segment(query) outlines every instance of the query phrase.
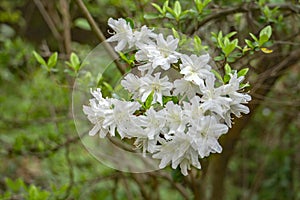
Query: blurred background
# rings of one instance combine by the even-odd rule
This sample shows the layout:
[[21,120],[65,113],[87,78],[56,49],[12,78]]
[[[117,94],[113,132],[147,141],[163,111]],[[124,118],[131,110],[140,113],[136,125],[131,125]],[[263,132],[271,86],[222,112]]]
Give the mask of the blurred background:
[[[300,36],[300,7],[298,0],[231,0],[227,1],[191,0],[180,0],[181,8],[178,16],[173,13],[175,1],[170,0],[167,7],[164,0],[41,0],[0,0],[0,169],[0,199],[152,199],[229,199],[245,199],[249,200],[264,199],[300,199]],[[78,71],[73,66],[81,62],[93,48],[101,42],[101,38],[89,24],[88,13],[93,18],[105,37],[109,37],[107,22],[108,18],[126,17],[138,27],[145,24],[151,27],[173,28],[189,36],[198,35],[209,49],[221,73],[224,60],[216,58],[223,53],[211,36],[211,32],[217,33],[221,31],[225,34],[238,31],[234,38],[238,38],[241,46],[246,45],[244,39],[254,40],[249,34],[257,35],[262,28],[268,25],[272,25],[273,33],[267,47],[272,53],[263,52],[262,48],[255,48],[247,55],[236,55],[229,61],[233,69],[250,68],[247,78],[251,85],[250,90],[253,99],[250,105],[251,114],[235,120],[234,126],[229,133],[221,138],[222,154],[212,156],[208,159],[201,160],[202,170],[193,169],[187,177],[181,176],[180,171],[169,168],[151,173],[137,174],[124,173],[107,167],[91,156],[81,143],[73,122],[71,104],[72,87]],[[109,84],[121,77],[121,73],[110,72],[97,82],[109,96]],[[58,60],[51,69],[42,66],[33,55],[34,50],[46,61],[54,52],[58,52]],[[72,52],[76,55],[74,59],[69,60]],[[64,61],[71,61],[70,66]]]

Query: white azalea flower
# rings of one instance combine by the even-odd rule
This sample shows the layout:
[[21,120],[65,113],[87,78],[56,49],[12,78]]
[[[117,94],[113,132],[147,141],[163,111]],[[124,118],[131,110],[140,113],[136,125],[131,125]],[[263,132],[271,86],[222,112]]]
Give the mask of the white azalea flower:
[[215,77],[209,76],[208,76],[205,81],[205,86],[199,89],[201,89],[202,96],[201,99],[202,103],[201,107],[204,111],[209,111],[217,113],[219,116],[224,117],[224,113],[228,111],[230,108],[230,104],[232,101],[230,98],[223,96],[223,89],[222,87],[216,88],[214,86],[215,81]]
[[140,95],[139,91],[142,84],[142,82],[139,77],[131,73],[128,73],[121,82],[121,85],[128,91],[133,94],[133,98],[135,99],[139,97]]
[[115,45],[115,50],[119,52],[123,50],[128,46],[128,48],[134,47],[133,46],[135,41],[133,32],[131,26],[130,28],[130,24],[124,20],[126,19],[120,18],[117,20],[115,20],[109,17],[108,24],[115,32],[115,34],[106,40],[109,42],[113,42],[117,41],[118,43],[116,47]]
[[165,114],[166,120],[170,130],[169,129],[169,133],[181,132],[185,132],[184,131],[186,127],[187,121],[181,108],[179,105],[175,104],[171,101],[169,101],[166,105],[165,110]]
[[181,69],[180,73],[184,75],[184,79],[188,81],[191,81],[200,86],[204,86],[204,79],[209,76],[213,76],[213,75],[210,71],[212,66],[208,65],[208,63],[210,58],[208,54],[202,55],[198,57],[199,56],[194,55],[188,56],[184,54],[183,54],[179,57],[181,58],[182,64],[180,64],[180,69]]
[[223,88],[223,94],[229,96],[232,100],[232,102],[230,102],[230,109],[226,112],[225,117],[225,121],[228,126],[231,127],[231,114],[233,114],[237,117],[241,117],[241,113],[248,114],[250,111],[248,107],[244,105],[242,105],[247,103],[251,100],[251,96],[250,95],[239,92],[240,88],[240,83],[244,80],[244,76],[238,77],[237,78],[237,73],[236,70],[234,74],[230,74],[231,78],[228,84],[224,85]]
[[191,121],[199,119],[199,117],[205,116],[204,115],[204,110],[202,109],[200,101],[201,101],[200,97],[199,96],[195,96],[189,101],[191,102],[183,102],[183,111],[186,117],[187,116]]
[[117,99],[111,99],[111,109],[106,111],[105,114],[105,118],[103,122],[103,127],[110,130],[111,135],[115,137],[115,131],[117,127],[118,132],[121,137],[122,138],[128,135],[128,131],[135,132],[134,128],[136,127],[134,120],[136,116],[132,114],[140,108],[140,104],[136,102],[133,102],[121,101]]
[[140,31],[134,31],[134,36],[135,44],[136,46],[140,46],[148,44],[154,44],[153,40],[151,39],[155,39],[157,38],[157,34],[153,32],[154,31],[150,29],[145,25],[141,27]]
[[193,122],[192,127],[191,129],[190,127],[189,133],[193,138],[193,146],[198,152],[200,157],[203,158],[209,156],[210,153],[220,153],[222,150],[222,148],[218,142],[218,138],[223,134],[227,133],[229,128],[225,125],[218,122],[214,116],[203,116],[198,119],[198,120]]
[[179,40],[177,38],[175,39],[170,34],[167,38],[167,40],[164,39],[162,34],[159,34],[156,39],[156,44],[141,45],[137,47],[141,48],[140,49],[136,54],[136,60],[139,61],[145,61],[151,63],[151,65],[143,65],[138,69],[142,71],[148,70],[148,74],[153,72],[153,70],[159,66],[164,70],[168,70],[169,69],[171,64],[173,63],[177,63],[179,58],[180,54],[176,52]]
[[142,127],[143,127],[143,135],[145,135],[150,139],[154,139],[154,137],[160,134],[164,128],[165,126],[166,121],[165,116],[165,110],[155,111],[153,107],[152,107],[144,113],[146,114],[142,116],[139,116],[139,120],[138,125]]
[[196,96],[197,93],[200,93],[200,89],[198,85],[197,85],[192,82],[186,80],[182,78],[183,79],[178,79],[174,81],[174,88],[173,95],[178,96],[176,95],[180,95],[185,96],[186,95],[188,99],[191,99]]
[[165,76],[162,78],[160,78],[160,73],[157,73],[153,75],[155,76],[150,75],[146,75],[146,76],[140,78],[142,84],[140,88],[141,99],[144,103],[145,102],[148,96],[153,92],[153,103],[158,102],[162,105],[163,104],[162,100],[162,96],[168,96],[172,95],[170,93],[171,89],[172,91],[173,85],[172,83],[167,80],[169,80],[167,76]]
[[153,158],[161,159],[160,163],[159,168],[165,168],[171,161],[171,165],[173,169],[175,169],[180,165],[181,170],[182,174],[186,176],[188,174],[186,170],[190,169],[190,165],[192,165],[197,168],[200,169],[201,167],[200,163],[198,159],[198,154],[196,150],[191,146],[192,140],[192,138],[186,134],[181,132],[177,132],[170,141],[162,145],[159,152],[154,154]]
[[94,127],[89,131],[89,135],[93,136],[97,134],[98,132],[100,133],[100,137],[103,138],[107,135],[108,131],[109,130],[103,127],[103,122],[105,118],[105,112],[110,109],[110,101],[107,99],[103,99],[101,91],[98,87],[98,89],[94,91],[91,90],[91,94],[95,97],[94,98],[89,100],[90,104],[89,106],[83,106],[83,111],[87,116],[87,117],[92,124],[94,124]]
[[164,110],[157,111],[156,112],[152,106],[150,109],[146,111],[145,115],[138,116],[138,121],[136,121],[136,125],[137,125],[143,128],[140,132],[136,132],[136,134],[131,136],[139,138],[135,141],[135,145],[143,146],[143,153],[146,150],[151,153],[152,153],[158,150],[157,144],[158,140],[161,141],[159,134],[164,132],[166,120],[165,119],[165,114]]

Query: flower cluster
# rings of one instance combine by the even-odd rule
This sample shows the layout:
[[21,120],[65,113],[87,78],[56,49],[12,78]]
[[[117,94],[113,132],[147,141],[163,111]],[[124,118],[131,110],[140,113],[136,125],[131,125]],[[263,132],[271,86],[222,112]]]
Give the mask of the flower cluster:
[[[118,42],[114,49],[119,52],[126,50],[134,49],[137,66],[139,74],[128,73],[120,83],[132,96],[130,101],[121,100],[113,98],[103,98],[100,88],[91,91],[93,97],[88,106],[83,106],[83,110],[94,127],[89,131],[90,136],[99,133],[102,139],[108,134],[114,136],[118,133],[121,138],[134,138],[136,146],[142,148],[144,153],[151,153],[154,158],[161,160],[159,167],[163,168],[170,164],[175,170],[179,165],[183,175],[187,175],[191,167],[201,168],[199,159],[207,157],[212,153],[219,153],[223,150],[218,141],[219,136],[227,133],[232,124],[232,116],[240,117],[242,113],[249,114],[249,109],[245,104],[252,99],[248,94],[242,92],[242,82],[245,76],[239,76],[234,69],[229,75],[231,79],[225,84],[217,80],[209,64],[210,58],[209,54],[199,55],[188,55],[177,52],[179,40],[171,35],[164,38],[163,34],[157,34],[145,26],[138,31],[133,31],[129,24],[123,19],[109,19],[108,24],[115,32],[113,36],[108,39],[109,42]],[[171,80],[165,72],[171,69],[177,70],[177,79]]]

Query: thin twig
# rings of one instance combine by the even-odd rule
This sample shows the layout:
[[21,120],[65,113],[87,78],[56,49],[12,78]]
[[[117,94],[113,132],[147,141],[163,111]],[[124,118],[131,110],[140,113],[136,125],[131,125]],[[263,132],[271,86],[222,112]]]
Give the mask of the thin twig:
[[70,55],[72,50],[71,47],[71,27],[70,23],[71,19],[69,11],[69,2],[68,4],[67,0],[60,0],[60,2],[61,10],[60,10],[63,17],[64,35],[64,42],[66,53],[68,56]]
[[[227,9],[223,9],[218,12],[212,12],[212,14],[208,16],[199,22],[192,32],[193,33],[197,35],[197,33],[202,26],[211,21],[217,19],[223,18],[228,15],[235,14],[233,13],[238,13],[253,12],[253,11],[261,9],[259,6],[252,6],[249,4],[243,4],[238,7],[231,8]],[[277,7],[282,10],[289,10],[293,13],[297,13],[296,14],[300,12],[300,6],[298,6],[290,4],[268,4],[267,6],[272,9],[276,7]]]
[[104,46],[108,53],[114,61],[117,67],[122,74],[125,74],[126,67],[118,61],[118,56],[112,48],[106,41],[106,39],[104,35],[100,29],[99,28],[95,21],[86,7],[82,0],[76,0],[76,2],[78,6],[82,12],[89,23],[93,31],[97,37],[99,41],[103,43]]
[[36,5],[44,19],[48,25],[48,26],[50,29],[54,37],[59,41],[63,40],[62,39],[54,23],[44,7],[44,6],[41,2],[40,0],[34,0],[35,5]]

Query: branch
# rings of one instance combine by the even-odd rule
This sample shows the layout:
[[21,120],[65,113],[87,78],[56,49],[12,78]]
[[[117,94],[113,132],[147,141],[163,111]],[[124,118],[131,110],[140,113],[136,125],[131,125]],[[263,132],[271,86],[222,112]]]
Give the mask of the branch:
[[70,55],[72,50],[71,47],[71,27],[70,23],[71,19],[69,11],[69,5],[67,1],[65,0],[60,0],[61,13],[63,18],[62,21],[63,21],[63,25],[64,29],[63,28],[64,38],[64,44],[67,56],[69,56]]
[[[197,25],[192,32],[193,33],[197,35],[197,33],[202,26],[211,21],[214,20],[222,18],[225,18],[225,16],[230,15],[236,13],[252,12],[260,9],[260,7],[256,5],[252,6],[249,6],[252,4],[243,4],[238,7],[231,8],[227,9],[222,9],[221,11],[217,12],[212,12],[214,13],[210,15],[205,18],[197,24]],[[298,14],[300,11],[300,6],[289,4],[268,4],[267,6],[272,9],[276,7],[277,7],[282,10],[288,10],[294,13]]]
[[119,62],[118,61],[118,56],[112,48],[106,41],[106,39],[102,32],[97,25],[95,21],[82,1],[83,0],[76,0],[76,2],[78,6],[81,10],[85,17],[89,23],[93,31],[97,37],[100,42],[102,42],[105,48],[111,57],[114,61],[117,67],[122,74],[125,74],[126,67]]
[[[220,143],[223,148],[223,152],[220,154],[215,154],[212,158],[210,167],[209,171],[211,172],[213,189],[211,199],[217,199],[222,200],[224,197],[224,182],[227,168],[229,160],[233,154],[236,145],[241,135],[242,130],[245,128],[253,115],[255,110],[260,104],[255,98],[250,102],[249,107],[251,111],[250,114],[246,115],[242,118],[236,119],[234,125],[226,136],[220,138]],[[257,80],[261,80],[261,82],[257,82],[254,84],[255,86],[251,92],[262,96],[266,96],[272,88],[276,81],[280,76],[281,72],[299,61],[300,48],[299,50],[293,52],[284,58],[279,57],[276,59],[262,59],[260,63],[279,63],[270,69],[269,76],[262,72],[257,78]],[[267,68],[269,66],[263,65]],[[278,61],[281,60],[281,62]]]
[[59,32],[56,27],[50,16],[48,14],[46,10],[40,0],[34,0],[35,5],[36,5],[40,12],[42,16],[48,25],[48,26],[50,29],[54,37],[59,41],[63,40],[62,39],[59,33]]

